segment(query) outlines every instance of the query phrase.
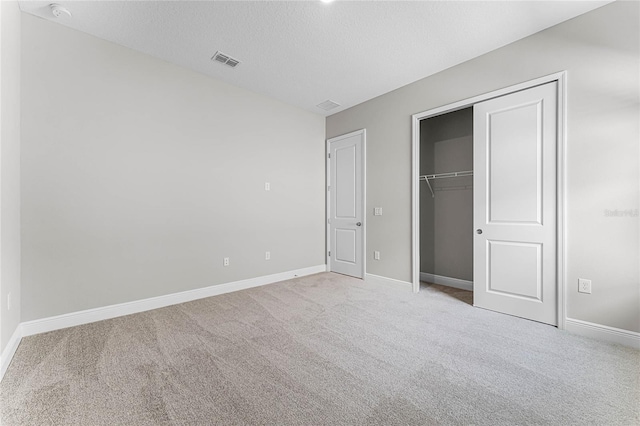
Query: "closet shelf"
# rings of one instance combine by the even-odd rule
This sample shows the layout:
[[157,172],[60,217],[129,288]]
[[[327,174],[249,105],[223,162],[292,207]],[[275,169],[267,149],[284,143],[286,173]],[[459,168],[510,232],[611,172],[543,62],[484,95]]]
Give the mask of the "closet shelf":
[[472,176],[473,174],[473,170],[468,170],[470,171],[464,171],[450,172],[434,174],[422,175],[420,177],[421,180],[427,180],[445,178],[461,177],[468,176]]
[[429,181],[433,179],[452,178],[470,176],[474,175],[472,170],[467,171],[463,171],[440,173],[438,174],[420,175],[418,180],[426,182],[429,188],[433,198],[436,197]]

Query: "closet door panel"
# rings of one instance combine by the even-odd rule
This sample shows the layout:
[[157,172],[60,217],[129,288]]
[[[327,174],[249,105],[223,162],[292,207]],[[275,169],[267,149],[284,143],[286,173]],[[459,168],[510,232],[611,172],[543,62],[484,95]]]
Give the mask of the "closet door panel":
[[[487,240],[487,260],[488,270],[487,291],[506,297],[519,298],[542,302],[542,244],[505,241],[497,241]],[[504,268],[503,265],[511,265],[511,268]]]
[[557,325],[556,222],[557,83],[554,82],[483,102],[474,106],[474,242],[474,305],[480,307],[550,324]]
[[488,206],[489,222],[494,223],[521,223],[540,224],[542,213],[542,140],[542,100],[531,103],[527,103],[488,114],[487,133],[487,163],[489,182]]

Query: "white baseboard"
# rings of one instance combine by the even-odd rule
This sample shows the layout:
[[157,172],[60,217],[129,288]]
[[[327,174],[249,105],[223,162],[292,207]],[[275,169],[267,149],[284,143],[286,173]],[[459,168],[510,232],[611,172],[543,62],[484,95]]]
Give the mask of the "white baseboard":
[[413,287],[412,283],[408,282],[371,274],[365,274],[365,281],[371,283],[389,286],[396,288],[403,288],[409,291],[413,291]]
[[0,382],[3,379],[4,375],[8,368],[19,345],[21,341],[22,337],[22,327],[19,323],[14,332],[8,342],[5,348],[0,355]]
[[326,265],[317,265],[317,266],[299,269],[265,276],[233,282],[161,296],[65,314],[57,316],[30,321],[19,324],[0,357],[0,381],[1,381],[23,337],[75,326],[132,314],[204,298],[269,284],[294,278],[327,271]]
[[443,276],[427,273],[420,272],[420,280],[423,281],[446,286],[452,287],[469,291],[473,291],[473,282],[471,281],[454,278]]
[[565,319],[565,330],[569,332],[583,336],[592,338],[603,341],[611,342],[638,349],[640,349],[640,333],[589,322],[585,321],[568,318]]
[[35,320],[22,323],[22,335],[27,336],[80,325],[132,314],[204,298],[269,284],[294,278],[326,271],[326,265],[317,265],[317,266],[284,272],[275,274],[222,284],[140,300],[102,307]]
[[[326,265],[319,265],[312,267],[304,268],[266,276],[233,282],[162,296],[82,311],[21,323],[16,329],[0,357],[0,381],[1,381],[23,337],[131,314],[195,300],[273,283],[299,277],[327,271]],[[620,329],[575,319],[567,318],[565,322],[565,330],[580,335],[640,349],[640,333]],[[371,274],[365,274],[365,281],[397,288],[403,288],[408,291],[413,291],[412,283]],[[472,282],[429,274],[421,274],[421,280],[435,282],[436,278],[447,278],[450,284],[436,282],[438,284],[472,290]]]

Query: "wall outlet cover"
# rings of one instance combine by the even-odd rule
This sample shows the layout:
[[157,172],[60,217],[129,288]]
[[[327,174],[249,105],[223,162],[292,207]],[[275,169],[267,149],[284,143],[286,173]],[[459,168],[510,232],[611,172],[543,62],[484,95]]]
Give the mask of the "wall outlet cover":
[[579,281],[578,291],[582,293],[591,294],[592,290],[592,284],[591,280],[585,279],[580,278],[578,281]]

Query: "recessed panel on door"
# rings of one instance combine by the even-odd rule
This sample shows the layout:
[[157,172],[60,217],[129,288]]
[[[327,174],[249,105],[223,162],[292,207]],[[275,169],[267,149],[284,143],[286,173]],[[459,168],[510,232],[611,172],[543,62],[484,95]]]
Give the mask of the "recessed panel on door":
[[[487,269],[488,273],[487,282],[487,291],[500,294],[509,297],[523,298],[542,302],[542,245],[529,243],[500,241],[487,241]],[[506,269],[504,265],[512,266]]]
[[352,145],[335,150],[335,156],[336,178],[335,187],[336,195],[335,199],[336,203],[336,218],[354,218],[356,215],[356,161],[356,146]]
[[489,219],[490,223],[519,223],[540,224],[542,216],[542,99],[532,103],[515,106],[488,114],[487,152],[489,187],[488,199]]
[[336,249],[335,260],[342,262],[356,263],[356,230],[352,229],[335,229]]

